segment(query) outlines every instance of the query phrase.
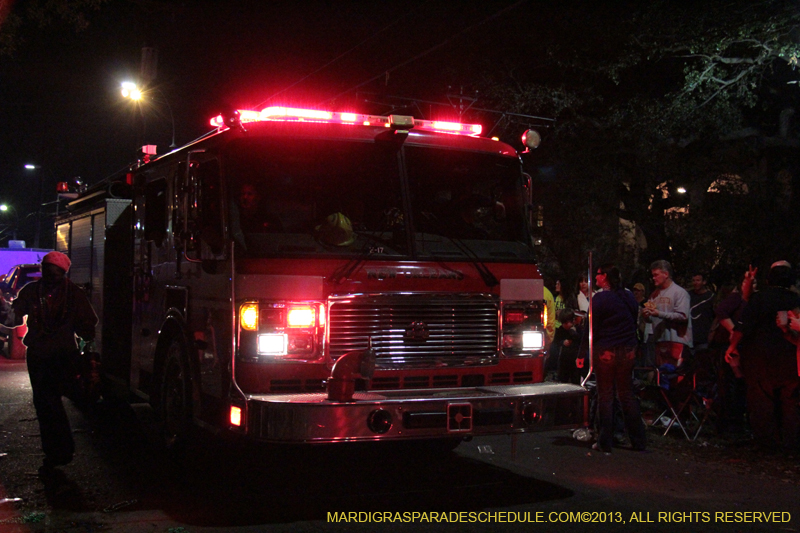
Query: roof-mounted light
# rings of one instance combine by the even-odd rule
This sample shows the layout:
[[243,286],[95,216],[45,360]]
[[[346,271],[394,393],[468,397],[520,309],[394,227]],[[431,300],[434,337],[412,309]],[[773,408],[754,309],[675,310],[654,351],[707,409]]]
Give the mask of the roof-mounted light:
[[277,119],[290,120],[301,120],[308,119],[326,122],[332,121],[333,117],[333,113],[325,111],[280,107],[268,107],[261,111],[261,120]]
[[541,137],[539,133],[535,130],[530,129],[526,130],[522,136],[522,144],[526,147],[526,151],[532,149],[536,149],[540,145],[541,141]]
[[[417,131],[428,131],[470,136],[479,136],[482,131],[482,126],[478,124],[466,124],[454,122],[423,120],[403,115],[380,116],[352,113],[273,106],[266,108],[259,112],[250,110],[239,110],[239,117],[242,123],[261,121],[305,122],[318,122],[340,124],[374,126],[406,130],[413,129]],[[227,126],[221,114],[211,119],[210,123],[213,127],[222,128]]]
[[251,122],[259,119],[260,115],[258,112],[246,110],[229,110],[214,117],[210,120],[210,124],[214,127],[218,128],[227,127],[229,128],[239,126],[244,122]]

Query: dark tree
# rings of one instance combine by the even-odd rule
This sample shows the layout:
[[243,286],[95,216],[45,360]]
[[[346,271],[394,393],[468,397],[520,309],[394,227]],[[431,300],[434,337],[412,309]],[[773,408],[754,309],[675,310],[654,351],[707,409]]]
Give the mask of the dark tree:
[[76,32],[84,31],[89,25],[88,13],[95,11],[110,0],[28,0],[16,2],[12,1],[0,2],[0,55],[12,55],[33,31],[65,27]]
[[545,212],[542,239],[548,257],[563,270],[570,269],[590,249],[633,270],[647,266],[655,258],[673,259],[678,270],[735,268],[753,259],[797,255],[798,232],[797,207],[792,191],[797,187],[799,134],[793,120],[798,101],[797,57],[800,52],[800,12],[794,2],[733,0],[690,3],[650,2],[611,7],[586,2],[540,14],[538,38],[527,58],[508,63],[504,71],[488,76],[482,92],[500,106],[517,112],[553,116],[557,121],[545,134],[541,151],[532,158],[533,173],[546,167],[549,181],[540,180],[540,197]]

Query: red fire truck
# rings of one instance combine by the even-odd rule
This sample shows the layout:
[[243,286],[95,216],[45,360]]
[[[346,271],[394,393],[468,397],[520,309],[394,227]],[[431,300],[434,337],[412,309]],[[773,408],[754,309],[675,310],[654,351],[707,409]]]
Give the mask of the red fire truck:
[[380,116],[275,107],[258,111],[238,111],[212,119],[213,131],[190,144],[141,164],[84,192],[56,222],[57,249],[72,257],[71,279],[86,288],[101,319],[97,340],[105,380],[153,404],[169,441],[180,440],[193,425],[237,433],[258,441],[301,443],[419,439],[463,439],[474,435],[509,434],[582,425],[585,390],[573,385],[543,382],[543,359],[547,343],[542,280],[535,262],[530,231],[532,217],[531,184],[513,147],[478,135],[481,126],[413,119],[408,116]]

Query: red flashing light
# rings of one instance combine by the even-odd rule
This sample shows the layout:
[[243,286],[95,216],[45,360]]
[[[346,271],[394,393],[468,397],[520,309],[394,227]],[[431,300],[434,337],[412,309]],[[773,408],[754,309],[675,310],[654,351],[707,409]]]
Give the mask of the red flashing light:
[[333,120],[333,113],[325,111],[292,108],[280,107],[268,107],[261,111],[262,120],[271,119],[299,120],[306,119],[318,120],[326,122]]
[[304,306],[293,306],[289,308],[287,315],[287,326],[291,328],[307,328],[315,326],[315,311],[313,308]]
[[435,132],[454,134],[472,136],[478,136],[482,131],[482,126],[478,124],[467,124],[452,122],[439,121],[417,120],[415,118],[414,125],[415,129],[421,129],[429,131],[437,131]]
[[[469,136],[479,136],[482,131],[482,126],[478,124],[466,124],[454,122],[422,120],[407,116],[397,115],[390,117],[360,114],[348,112],[331,112],[331,111],[272,106],[259,111],[239,110],[239,117],[242,123],[262,121],[311,122],[373,126],[389,128],[412,129],[419,131],[428,131]],[[226,127],[222,114],[210,119],[210,124],[216,128]]]
[[434,127],[441,130],[446,131],[457,131],[455,132],[461,131],[461,124],[455,123],[436,121],[434,123]]

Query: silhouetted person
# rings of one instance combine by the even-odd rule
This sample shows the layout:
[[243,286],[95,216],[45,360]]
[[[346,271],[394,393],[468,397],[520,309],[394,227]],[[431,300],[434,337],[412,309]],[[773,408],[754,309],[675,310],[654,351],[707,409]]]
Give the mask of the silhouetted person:
[[644,450],[646,446],[645,428],[640,413],[638,401],[633,392],[632,373],[635,363],[637,340],[636,332],[639,307],[631,292],[623,288],[619,269],[610,263],[599,268],[596,275],[596,283],[602,290],[593,296],[593,321],[592,325],[593,341],[593,366],[596,378],[599,424],[599,435],[593,449],[609,453],[613,443],[614,400],[615,390],[624,416],[626,429],[634,450]]
[[788,311],[800,311],[800,297],[789,289],[793,282],[790,264],[784,260],[772,264],[768,277],[768,286],[752,294],[742,312],[741,321],[732,334],[726,354],[726,361],[733,364],[741,352],[741,366],[747,389],[747,412],[753,436],[760,445],[771,448],[781,445],[785,451],[792,452],[797,451],[800,422],[797,402],[800,389],[795,346],[785,338],[783,332],[776,321],[782,313],[784,326],[787,322]]
[[74,356],[78,349],[76,336],[88,343],[93,341],[98,319],[84,291],[65,277],[70,267],[70,260],[66,255],[54,251],[45,255],[41,262],[42,278],[24,285],[8,311],[5,325],[12,327],[21,326],[26,315],[28,331],[22,342],[27,346],[27,365],[33,393],[33,400],[40,428],[42,446],[45,456],[39,473],[44,476],[52,475],[55,467],[71,462],[75,449],[70,424],[61,398],[75,385]]

